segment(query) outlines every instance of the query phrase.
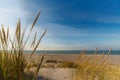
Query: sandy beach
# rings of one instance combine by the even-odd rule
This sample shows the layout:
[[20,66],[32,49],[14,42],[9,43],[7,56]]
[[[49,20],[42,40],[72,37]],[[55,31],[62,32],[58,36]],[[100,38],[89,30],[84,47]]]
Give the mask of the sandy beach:
[[[42,79],[40,78],[39,80],[71,80],[71,77],[72,73],[71,73],[73,69],[71,68],[41,68],[39,71],[39,76],[42,76],[44,78]],[[47,54],[44,59],[44,63],[45,62],[48,60],[52,60],[63,61],[68,61],[77,62],[79,57],[79,54]],[[110,63],[115,64],[120,64],[120,55],[109,55],[108,60]],[[33,58],[35,61],[39,60],[39,59],[41,55],[37,54],[35,54],[34,53]],[[88,56],[92,59],[94,60],[95,59],[100,56],[102,55],[86,55]],[[105,57],[107,57],[106,54]]]
[[[70,61],[77,62],[79,58],[79,55],[81,54],[46,54],[44,60],[44,61],[48,60],[52,60],[63,61]],[[108,57],[108,61],[111,63],[116,64],[120,64],[120,55],[109,55]],[[34,54],[32,58],[36,61],[38,61],[39,60],[41,55],[39,54]],[[101,55],[96,55],[90,54],[92,55],[88,54],[86,55],[92,59],[94,59],[100,56],[103,56]],[[29,54],[25,55],[28,57],[27,55]],[[104,56],[107,57],[107,55]]]

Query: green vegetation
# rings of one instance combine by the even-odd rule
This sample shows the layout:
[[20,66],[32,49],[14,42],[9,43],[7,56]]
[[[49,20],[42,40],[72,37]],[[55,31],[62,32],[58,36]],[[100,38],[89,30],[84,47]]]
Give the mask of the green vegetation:
[[[30,37],[35,24],[40,14],[40,12],[39,12],[34,21],[29,31],[27,29],[27,28],[26,26],[23,30],[21,26],[20,20],[19,19],[18,23],[16,27],[16,29],[13,39],[9,34],[9,28],[6,30],[5,30],[3,25],[1,29],[0,30],[0,80],[37,80],[38,72],[40,68],[43,61],[45,55],[44,54],[38,62],[36,69],[32,74],[31,76],[30,71],[30,70],[27,68],[32,66],[29,66],[31,62],[31,60],[30,60],[32,56],[36,50],[39,45],[41,40],[45,34],[46,33],[46,29],[44,32],[41,37],[37,40],[36,39],[36,34],[37,36],[36,32],[33,40],[29,45],[28,44],[29,40]],[[29,56],[29,61],[27,61],[24,55],[24,50],[27,49],[28,46],[30,47],[28,48],[32,50],[32,52]],[[28,33],[28,34],[25,32],[28,31]],[[24,35],[27,34],[27,37]]]

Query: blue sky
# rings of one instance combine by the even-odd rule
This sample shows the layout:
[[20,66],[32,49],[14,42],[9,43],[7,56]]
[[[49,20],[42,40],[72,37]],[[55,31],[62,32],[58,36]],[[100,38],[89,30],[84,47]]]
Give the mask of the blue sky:
[[[21,18],[23,22],[23,26],[25,25],[25,21],[31,17],[33,18],[38,11],[42,12],[40,17],[36,25],[36,30],[39,28],[42,32],[46,27],[48,28],[46,36],[43,39],[39,48],[39,49],[46,50],[80,50],[85,48],[89,50],[92,50],[96,48],[103,49],[107,49],[112,47],[115,51],[116,50],[120,49],[120,1],[118,0],[13,0],[9,1],[5,0],[0,0],[0,24],[10,25],[12,30],[16,24],[19,17]],[[37,35],[40,36],[40,35],[41,34]]]

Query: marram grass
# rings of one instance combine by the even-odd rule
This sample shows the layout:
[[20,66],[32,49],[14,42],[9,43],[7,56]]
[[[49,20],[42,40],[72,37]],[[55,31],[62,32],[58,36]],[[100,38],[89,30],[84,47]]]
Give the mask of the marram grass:
[[78,60],[78,67],[74,69],[76,70],[73,71],[73,75],[71,79],[72,80],[120,80],[120,66],[115,65],[111,65],[109,61],[108,60],[109,55],[111,51],[111,48],[108,52],[107,55],[104,55],[104,51],[102,55],[97,55],[98,51],[96,48],[95,56],[93,60],[88,56],[87,56],[83,50],[82,54],[81,52]]
[[[32,75],[29,75],[29,70],[27,69],[31,61],[32,60],[27,61],[24,55],[24,51],[26,48],[29,41],[29,39],[30,37],[35,24],[40,14],[40,12],[39,12],[34,21],[28,34],[26,33],[26,29],[23,30],[21,26],[20,20],[20,18],[16,27],[15,33],[13,39],[9,34],[9,28],[6,30],[5,31],[3,24],[2,27],[0,30],[0,80],[37,80],[38,72],[40,68],[45,55],[43,55],[38,63],[38,64],[35,71],[34,71]],[[29,48],[33,51],[32,52],[29,57],[29,59],[30,59],[36,50],[39,45],[42,38],[45,35],[46,31],[47,30],[45,30],[41,37],[37,40],[36,39],[36,34],[37,36],[36,32],[33,40],[31,44],[29,44],[29,46],[33,46]],[[27,37],[24,35],[27,34]]]

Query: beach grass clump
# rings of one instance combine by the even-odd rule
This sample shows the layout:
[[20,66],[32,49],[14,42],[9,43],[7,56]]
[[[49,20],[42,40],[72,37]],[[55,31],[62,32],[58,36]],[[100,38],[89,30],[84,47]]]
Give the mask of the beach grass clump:
[[109,68],[109,63],[108,58],[111,51],[111,49],[110,49],[107,54],[108,55],[104,55],[104,53],[101,55],[97,55],[97,49],[96,52],[94,59],[91,59],[90,56],[86,56],[88,55],[84,53],[86,52],[81,52],[79,56],[78,62],[78,66],[74,72],[73,71],[74,75],[73,73],[73,78],[71,79],[76,80],[117,80],[115,79],[110,79],[110,75],[107,73],[111,73],[110,69]]
[[[42,39],[46,32],[46,29],[43,33],[41,37],[37,40],[36,39],[36,32],[32,42],[30,44],[29,41],[30,37],[33,30],[35,24],[40,14],[40,11],[37,16],[36,16],[30,29],[31,30],[27,30],[27,27],[26,27],[23,29],[22,29],[20,21],[20,18],[19,20],[16,27],[15,33],[13,37],[11,37],[10,32],[8,27],[7,30],[5,30],[3,24],[2,27],[0,30],[0,80],[37,80],[38,72],[40,68],[43,61],[45,55],[44,54],[38,62],[37,66],[35,70],[32,74],[33,75],[29,75],[29,71],[28,66],[30,65],[32,56],[35,52],[40,43],[41,39]],[[29,60],[26,60],[26,59],[24,55],[24,50],[27,49],[33,50],[32,51],[29,56]],[[28,31],[28,33],[25,32]],[[27,36],[24,35],[26,34]],[[29,48],[28,47],[29,45]]]
[[63,68],[77,68],[78,66],[78,64],[71,61],[61,61],[61,62],[58,66],[58,67]]

